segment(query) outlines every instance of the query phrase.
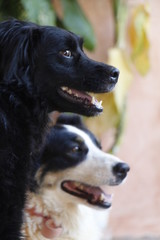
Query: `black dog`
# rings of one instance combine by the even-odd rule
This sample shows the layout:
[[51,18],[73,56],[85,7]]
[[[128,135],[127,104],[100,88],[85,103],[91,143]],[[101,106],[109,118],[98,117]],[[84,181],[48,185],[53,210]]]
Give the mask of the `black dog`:
[[0,173],[0,239],[4,240],[15,239],[19,239],[22,216],[22,210],[24,205],[26,188],[28,180],[32,151],[38,150],[44,134],[45,126],[47,122],[47,114],[53,110],[74,112],[88,116],[93,116],[99,114],[103,109],[97,101],[83,91],[99,93],[108,92],[113,89],[117,81],[119,73],[115,68],[89,59],[84,53],[82,49],[83,40],[74,34],[55,27],[42,27],[32,23],[23,22],[15,20],[0,23],[0,137],[0,164],[1,168]]

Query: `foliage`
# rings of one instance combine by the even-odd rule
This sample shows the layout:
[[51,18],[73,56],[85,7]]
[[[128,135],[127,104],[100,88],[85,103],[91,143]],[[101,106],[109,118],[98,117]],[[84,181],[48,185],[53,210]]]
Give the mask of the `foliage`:
[[80,35],[84,38],[84,46],[89,50],[94,50],[96,43],[96,41],[93,29],[89,21],[85,15],[77,0],[60,0],[61,6],[63,13],[62,19],[59,17],[56,9],[50,0],[11,0],[7,1],[5,0],[1,0],[0,5],[0,20],[3,20],[9,17],[13,17],[22,20],[28,20],[43,25],[54,25],[62,27],[70,31],[72,31]]
[[27,19],[36,23],[46,25],[55,25],[56,21],[56,17],[55,12],[50,1],[48,0],[26,0],[21,0],[21,4],[22,4],[25,11],[26,19]]
[[23,5],[21,4],[21,0],[10,0],[10,2],[5,0],[0,0],[0,19],[1,21],[7,18],[8,17],[12,17],[22,19],[23,17],[24,10],[23,9]]
[[81,8],[77,1],[73,0],[61,0],[61,3],[64,10],[64,15],[62,20],[61,21],[63,22],[63,26],[67,29],[80,35],[81,36],[83,36],[85,40],[84,45],[87,49],[92,50],[93,50],[96,43],[92,26],[91,25],[84,14],[84,13]]

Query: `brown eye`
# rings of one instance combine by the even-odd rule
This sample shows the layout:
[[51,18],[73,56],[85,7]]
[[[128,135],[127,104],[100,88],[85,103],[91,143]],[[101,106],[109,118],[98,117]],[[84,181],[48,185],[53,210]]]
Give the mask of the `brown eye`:
[[60,54],[67,58],[73,57],[72,56],[72,54],[70,50],[66,50],[64,51],[60,51]]
[[80,151],[80,150],[79,146],[75,146],[72,150],[72,152],[76,152]]

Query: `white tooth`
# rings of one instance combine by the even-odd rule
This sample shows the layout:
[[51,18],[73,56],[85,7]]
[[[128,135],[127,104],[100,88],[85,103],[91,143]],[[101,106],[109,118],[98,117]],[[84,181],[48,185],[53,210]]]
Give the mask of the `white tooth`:
[[93,95],[91,102],[91,103],[97,107],[98,108],[102,108],[102,101],[98,102]]
[[99,108],[102,108],[102,101],[98,102],[97,102],[96,106]]
[[80,183],[76,182],[75,185],[75,187],[79,187],[80,185]]
[[76,97],[78,97],[78,94],[75,94]]
[[68,87],[61,87],[61,88],[63,91],[67,91],[68,89]]
[[84,189],[83,185],[81,185],[79,186],[80,190],[83,190]]
[[70,88],[68,91],[69,94],[72,94],[72,90]]
[[92,98],[91,103],[94,104],[96,103],[95,98],[93,95]]
[[93,105],[93,96],[91,102]]
[[105,199],[105,197],[103,193],[100,195],[100,196],[99,200],[102,201],[106,200]]

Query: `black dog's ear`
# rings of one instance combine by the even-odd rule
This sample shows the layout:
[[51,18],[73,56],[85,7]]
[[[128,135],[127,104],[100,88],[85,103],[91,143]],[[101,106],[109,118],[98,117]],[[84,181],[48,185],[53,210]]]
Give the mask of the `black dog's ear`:
[[[27,32],[26,33],[26,38],[24,38],[24,44],[22,49],[21,47],[21,51],[22,51],[20,55],[22,59],[21,58],[21,62],[23,62],[24,66],[32,65],[32,66],[34,65],[34,61],[35,55],[34,53],[37,46],[40,41],[41,37],[41,32],[40,28],[33,28],[35,27],[28,29],[28,32]],[[26,32],[27,30],[26,28]]]
[[83,123],[82,118],[83,117],[78,116],[80,115],[74,114],[61,114],[58,118],[56,123],[61,124],[71,125],[81,129],[86,127],[84,125]]
[[37,46],[37,45],[41,38],[42,33],[40,28],[36,27],[38,28],[31,28],[30,31],[30,45],[32,49],[36,46]]
[[37,47],[39,46],[42,32],[41,27],[33,23],[25,22],[14,19],[12,20],[11,20],[0,23],[0,63],[1,61],[0,75],[1,79],[5,78],[6,81],[10,81],[8,80],[13,79],[17,76],[20,77],[20,70],[21,72],[25,72],[28,67],[30,68],[30,72],[34,73],[35,57],[36,57]]

